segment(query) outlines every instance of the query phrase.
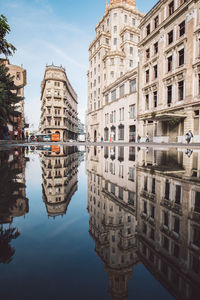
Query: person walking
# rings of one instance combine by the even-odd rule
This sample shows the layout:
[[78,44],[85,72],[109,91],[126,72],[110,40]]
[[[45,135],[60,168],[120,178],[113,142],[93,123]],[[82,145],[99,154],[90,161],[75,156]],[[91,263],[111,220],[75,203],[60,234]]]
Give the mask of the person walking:
[[17,140],[18,138],[18,132],[16,128],[14,131],[14,139]]
[[28,132],[26,130],[25,136],[26,142],[28,142],[29,136]]
[[188,144],[189,144],[192,138],[193,138],[193,135],[190,129],[186,134],[186,140]]

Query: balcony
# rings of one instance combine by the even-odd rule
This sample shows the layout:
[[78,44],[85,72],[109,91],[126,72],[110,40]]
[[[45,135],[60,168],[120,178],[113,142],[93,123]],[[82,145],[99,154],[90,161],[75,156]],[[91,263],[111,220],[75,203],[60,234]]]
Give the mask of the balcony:
[[200,223],[200,213],[195,211],[192,209],[189,213],[189,219],[193,220],[194,221]]
[[153,202],[156,202],[156,195],[143,190],[140,195],[142,197]]

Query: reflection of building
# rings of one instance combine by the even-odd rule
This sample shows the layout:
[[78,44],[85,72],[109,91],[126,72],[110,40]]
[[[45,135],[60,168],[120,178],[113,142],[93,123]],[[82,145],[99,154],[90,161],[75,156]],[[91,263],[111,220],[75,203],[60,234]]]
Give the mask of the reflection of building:
[[68,139],[77,139],[77,96],[72,87],[68,79],[64,68],[52,65],[46,67],[45,72],[44,78],[42,82],[41,89],[41,98],[42,104],[41,111],[41,129],[42,133],[59,133],[61,141],[65,141]]
[[76,147],[66,147],[52,146],[52,151],[42,152],[42,161],[43,183],[43,199],[45,203],[48,215],[48,216],[55,217],[61,215],[66,214],[67,208],[73,195],[77,189],[77,183],[78,161],[78,153]]
[[[17,95],[20,97],[24,98],[24,88],[27,83],[26,82],[26,70],[21,66],[14,65],[10,64],[9,60],[4,58],[3,62],[8,69],[8,73],[13,77],[14,83],[17,87],[18,86],[22,87],[18,90]],[[12,140],[14,137],[14,131],[18,131],[18,139],[22,139],[22,132],[24,128],[24,121],[25,123],[24,116],[24,99],[23,99],[17,103],[15,111],[18,113],[16,116],[10,116],[10,118],[12,122],[12,125],[9,121],[8,125],[9,133]]]
[[199,258],[200,252],[200,179],[199,175],[200,165],[200,153],[194,153],[190,158],[184,153],[173,150],[167,151],[162,151],[150,149],[147,151],[140,151],[140,157],[138,163],[138,207],[138,251],[140,259],[154,276],[158,280],[173,294],[176,299],[197,299],[200,292],[200,262]]
[[29,209],[28,200],[26,197],[25,172],[25,160],[23,154],[22,148],[16,148],[9,151],[0,151],[0,189],[1,193],[0,202],[0,263],[9,263],[12,259],[15,252],[15,249],[10,246],[11,241],[17,238],[20,234],[17,228],[12,227],[13,218],[24,216],[28,213]]
[[88,209],[90,216],[90,233],[96,244],[96,252],[100,258],[104,263],[105,271],[108,272],[109,282],[109,288],[110,294],[113,299],[126,299],[128,295],[128,281],[132,276],[133,268],[137,265],[138,261],[136,253],[137,248],[136,237],[136,196],[135,173],[135,160],[133,156],[129,156],[133,149],[121,147],[105,147],[105,149],[98,148],[90,149],[88,156]]
[[200,141],[200,107],[199,103],[200,87],[200,1],[194,0],[181,1],[161,0],[149,12],[143,19],[140,26],[140,33],[141,37],[140,48],[140,94],[139,108],[140,128],[140,135],[144,137],[148,131],[150,139],[156,142],[166,142],[171,141],[184,142],[186,132],[191,129],[195,136],[195,141]]
[[128,281],[132,276],[133,269],[140,261],[166,289],[177,299],[197,299],[200,292],[200,199],[200,151],[194,151],[190,157],[184,152],[173,150],[166,151],[153,149],[136,149],[132,147],[122,147],[96,147],[88,149],[87,155],[88,171],[88,209],[90,216],[90,233],[96,244],[96,252],[103,262],[109,277],[109,288],[112,299],[127,299],[128,293]]
[[139,32],[138,27],[143,15],[137,10],[135,0],[110,0],[110,3],[106,5],[106,9],[103,17],[96,27],[96,37],[91,44],[89,50],[89,56],[90,65],[88,73],[88,137],[93,141],[99,141],[103,139],[106,141],[115,140],[126,141],[134,141],[136,133],[137,90],[138,62],[138,52]]

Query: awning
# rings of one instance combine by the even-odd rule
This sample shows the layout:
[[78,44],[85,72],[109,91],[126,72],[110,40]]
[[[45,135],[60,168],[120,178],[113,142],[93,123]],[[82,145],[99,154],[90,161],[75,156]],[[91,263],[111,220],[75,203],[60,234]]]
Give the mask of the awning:
[[161,114],[155,115],[154,119],[158,121],[169,121],[175,118],[176,119],[182,119],[186,118],[186,115],[180,114],[166,113]]

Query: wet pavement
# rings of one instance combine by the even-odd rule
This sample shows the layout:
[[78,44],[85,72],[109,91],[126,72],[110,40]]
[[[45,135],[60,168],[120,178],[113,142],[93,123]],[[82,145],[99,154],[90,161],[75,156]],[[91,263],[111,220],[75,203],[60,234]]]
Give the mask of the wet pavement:
[[0,150],[0,266],[1,299],[156,299],[200,299],[200,150],[195,148],[154,146],[141,144],[138,148],[133,145],[101,145],[91,146],[83,144],[74,144],[70,146],[55,144],[13,145],[15,146]]

